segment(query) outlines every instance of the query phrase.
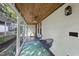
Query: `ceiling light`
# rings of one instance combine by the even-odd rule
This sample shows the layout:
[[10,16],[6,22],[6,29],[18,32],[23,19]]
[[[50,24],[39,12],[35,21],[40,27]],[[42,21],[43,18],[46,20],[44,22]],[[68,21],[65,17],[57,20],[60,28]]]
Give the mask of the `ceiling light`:
[[72,14],[72,7],[71,6],[67,6],[65,9],[65,15],[67,16]]

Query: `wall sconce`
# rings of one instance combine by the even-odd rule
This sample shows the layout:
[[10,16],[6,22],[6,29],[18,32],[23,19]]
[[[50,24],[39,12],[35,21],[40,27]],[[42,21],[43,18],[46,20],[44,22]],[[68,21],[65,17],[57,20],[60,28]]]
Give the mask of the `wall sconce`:
[[67,16],[72,14],[72,7],[71,6],[67,6],[65,9],[65,15]]

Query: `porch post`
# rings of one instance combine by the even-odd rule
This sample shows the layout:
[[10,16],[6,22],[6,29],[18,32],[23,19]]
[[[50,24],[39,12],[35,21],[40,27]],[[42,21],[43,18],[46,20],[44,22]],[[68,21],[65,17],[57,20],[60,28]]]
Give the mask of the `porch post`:
[[5,23],[5,37],[6,35],[6,21]]
[[20,20],[17,16],[17,34],[16,45],[16,56],[18,56],[20,51]]

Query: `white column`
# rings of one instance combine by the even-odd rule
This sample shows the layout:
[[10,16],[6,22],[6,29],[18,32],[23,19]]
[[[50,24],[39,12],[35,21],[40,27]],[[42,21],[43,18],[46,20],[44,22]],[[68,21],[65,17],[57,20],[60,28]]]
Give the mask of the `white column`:
[[25,32],[26,36],[25,37],[27,41],[28,38],[28,29],[26,25],[25,26]]
[[17,34],[16,45],[16,56],[19,55],[20,49],[20,20],[17,16]]
[[24,42],[25,42],[27,37],[26,32],[26,25],[24,25],[24,35],[25,37]]
[[28,24],[27,26],[27,39],[29,39],[28,32],[29,34]]
[[5,37],[6,35],[6,21],[5,23]]
[[23,23],[23,43],[25,40],[25,25]]

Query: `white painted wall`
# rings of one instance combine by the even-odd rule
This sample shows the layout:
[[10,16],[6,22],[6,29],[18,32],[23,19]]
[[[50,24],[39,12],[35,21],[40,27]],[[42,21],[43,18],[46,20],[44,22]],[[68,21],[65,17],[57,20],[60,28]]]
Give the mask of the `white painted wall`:
[[[79,4],[65,4],[56,11],[49,16],[44,20],[43,19],[42,26],[43,38],[53,38],[54,40],[52,47],[50,49],[54,54],[58,56],[71,55],[79,55],[79,37],[71,37],[69,36],[69,32],[78,32],[79,34]],[[72,15],[66,16],[65,15],[64,11],[65,7],[69,6],[68,5],[72,6]]]

